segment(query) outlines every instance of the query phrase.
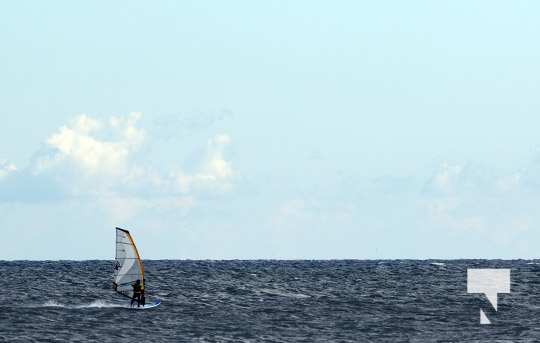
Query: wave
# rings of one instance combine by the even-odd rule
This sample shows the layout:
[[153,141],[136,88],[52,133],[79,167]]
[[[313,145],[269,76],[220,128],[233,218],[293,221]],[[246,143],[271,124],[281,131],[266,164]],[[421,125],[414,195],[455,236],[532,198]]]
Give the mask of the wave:
[[87,304],[76,304],[78,305],[70,304],[63,304],[58,302],[54,300],[49,300],[39,306],[40,307],[54,307],[74,309],[95,308],[130,308],[129,303],[128,305],[124,305],[113,303],[105,302],[107,301],[97,300]]
[[53,300],[49,300],[40,306],[45,307],[65,307],[65,306]]

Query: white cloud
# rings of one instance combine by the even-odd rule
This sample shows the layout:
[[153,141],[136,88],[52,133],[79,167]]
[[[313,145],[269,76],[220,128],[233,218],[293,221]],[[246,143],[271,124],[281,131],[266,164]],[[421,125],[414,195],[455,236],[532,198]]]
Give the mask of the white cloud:
[[9,163],[5,161],[0,161],[0,179],[1,179],[16,171],[17,169],[15,165],[11,163]]
[[[101,121],[85,115],[78,116],[70,125],[62,127],[59,131],[48,138],[46,143],[55,151],[52,155],[40,159],[38,163],[41,170],[60,167],[64,163],[74,165],[87,176],[105,176],[115,184],[114,188],[120,185],[125,188],[134,189],[148,186],[153,189],[152,193],[161,192],[176,192],[185,194],[201,191],[217,191],[221,192],[230,190],[232,186],[231,182],[234,174],[231,163],[225,159],[225,149],[231,142],[231,138],[226,134],[219,134],[209,139],[204,157],[200,166],[194,171],[190,173],[180,172],[171,174],[177,176],[169,177],[171,172],[151,170],[140,163],[135,163],[133,157],[144,142],[147,133],[136,125],[141,117],[141,113],[133,113],[128,116],[122,117],[112,117],[107,121]],[[107,182],[100,178],[100,183],[106,182],[111,188],[111,182]],[[114,193],[114,189],[107,189],[107,194]],[[176,167],[181,170],[181,166]]]
[[[143,130],[136,127],[136,123],[141,117],[141,113],[133,113],[126,117],[112,117],[108,124],[82,114],[68,126],[64,126],[56,133],[47,139],[47,144],[56,152],[52,158],[41,159],[40,168],[47,168],[65,161],[72,162],[84,172],[90,174],[98,174],[103,173],[117,175],[124,173],[130,156],[143,142],[145,134]],[[97,136],[101,133],[111,135],[112,139],[101,139]]]
[[509,192],[517,190],[520,186],[522,181],[522,175],[519,171],[510,175],[504,176],[499,177],[496,181],[496,188],[501,192]]
[[443,163],[428,182],[427,192],[423,193],[424,212],[428,215],[428,224],[431,229],[440,232],[451,232],[455,234],[479,234],[491,244],[505,245],[536,224],[540,223],[540,218],[536,213],[534,205],[540,195],[534,186],[536,178],[532,177],[535,166],[504,174],[493,168],[482,168],[476,165],[466,164],[453,164]]
[[432,194],[441,196],[461,193],[486,193],[496,191],[496,181],[497,177],[494,173],[493,169],[470,163],[455,163],[443,162],[433,174],[431,178],[428,182],[425,191]]
[[456,183],[458,182],[461,175],[463,171],[463,167],[460,165],[451,165],[445,161],[440,168],[433,177],[432,184],[434,188],[440,191],[447,193],[451,193],[455,191]]
[[234,176],[234,172],[231,163],[225,159],[224,154],[226,148],[231,142],[231,138],[225,134],[219,134],[208,141],[206,155],[204,161],[197,172],[190,174],[179,172],[177,176],[177,182],[182,192],[187,193],[194,190],[201,190],[206,191],[210,190],[222,192],[232,189],[232,181]]

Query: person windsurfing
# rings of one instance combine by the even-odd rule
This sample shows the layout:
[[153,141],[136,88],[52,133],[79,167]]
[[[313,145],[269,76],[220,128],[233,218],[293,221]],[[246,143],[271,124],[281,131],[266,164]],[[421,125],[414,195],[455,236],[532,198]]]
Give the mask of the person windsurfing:
[[133,306],[134,301],[137,301],[137,307],[144,306],[145,304],[144,290],[139,279],[137,279],[133,285],[132,283],[133,290],[133,294],[131,302],[131,306]]
[[[132,237],[129,231],[116,227],[116,246],[115,261],[113,275],[113,289],[119,294],[129,299],[131,308],[138,309],[145,309],[158,306],[161,302],[159,299],[147,306],[145,302],[145,298],[148,289],[145,280],[143,261],[141,259],[139,253]],[[153,296],[148,293],[150,298]],[[137,307],[134,306],[137,301]]]

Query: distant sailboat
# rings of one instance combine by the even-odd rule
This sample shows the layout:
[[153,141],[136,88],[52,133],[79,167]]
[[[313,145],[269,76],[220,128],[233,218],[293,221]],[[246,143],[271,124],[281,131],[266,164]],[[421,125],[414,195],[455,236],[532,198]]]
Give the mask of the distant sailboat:
[[135,307],[141,309],[155,307],[159,305],[160,301],[158,300],[152,304],[146,305],[144,300],[145,292],[145,285],[144,266],[134,241],[129,231],[116,227],[116,252],[113,281],[113,289],[118,293],[129,298],[133,299],[133,294],[134,286],[137,282],[142,294],[140,301],[142,305]]

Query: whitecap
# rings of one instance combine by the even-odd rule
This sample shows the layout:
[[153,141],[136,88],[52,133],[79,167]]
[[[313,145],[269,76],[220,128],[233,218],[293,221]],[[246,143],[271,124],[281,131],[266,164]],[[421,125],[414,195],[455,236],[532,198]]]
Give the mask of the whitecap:
[[288,297],[303,299],[304,298],[310,298],[310,296],[305,294],[299,293],[294,293],[281,291],[277,290],[269,289],[261,289],[260,291],[267,294]]
[[125,305],[121,305],[119,304],[109,303],[101,300],[97,300],[87,304],[75,305],[71,307],[74,308],[78,308],[76,309],[83,308],[110,308],[127,307],[129,307]]
[[71,304],[69,305],[60,303],[54,300],[49,300],[39,306],[40,307],[55,307],[73,309],[96,308],[129,308],[129,304],[127,305],[123,305],[112,303],[106,302],[102,300],[97,300],[90,303],[84,304]]
[[53,300],[49,300],[47,301],[40,306],[44,307],[65,307],[65,306]]

